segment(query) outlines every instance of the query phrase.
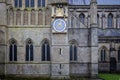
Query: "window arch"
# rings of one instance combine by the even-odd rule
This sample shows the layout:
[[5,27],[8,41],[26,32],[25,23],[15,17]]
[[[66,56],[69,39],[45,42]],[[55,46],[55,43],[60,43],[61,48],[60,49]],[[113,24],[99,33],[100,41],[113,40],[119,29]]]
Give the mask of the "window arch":
[[31,39],[28,39],[26,43],[26,59],[24,60],[29,61],[33,61],[33,56],[34,58],[33,53],[33,43]]
[[50,46],[48,42],[49,41],[45,41],[42,45],[42,61],[50,61]]
[[104,48],[102,48],[100,52],[100,61],[102,62],[106,61],[106,49]]
[[120,62],[120,46],[118,49],[118,62]]
[[74,44],[70,44],[70,49],[69,47],[70,52],[69,50],[70,56],[70,61],[77,61],[77,46]]
[[84,24],[85,20],[85,16],[82,12],[79,16],[81,22]]
[[17,61],[17,45],[15,40],[13,38],[11,41],[10,39],[9,52],[9,61]]
[[38,7],[45,7],[45,0],[38,0]]
[[108,23],[108,28],[112,28],[113,24],[113,14],[109,13],[111,14],[108,14],[108,22],[107,25]]

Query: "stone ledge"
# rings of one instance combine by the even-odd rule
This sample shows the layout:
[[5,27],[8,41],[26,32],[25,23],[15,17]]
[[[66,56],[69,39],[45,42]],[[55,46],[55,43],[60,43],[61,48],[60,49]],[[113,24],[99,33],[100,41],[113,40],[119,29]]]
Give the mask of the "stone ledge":
[[53,4],[62,3],[66,3],[67,5],[68,1],[69,0],[51,0],[47,3],[49,4]]

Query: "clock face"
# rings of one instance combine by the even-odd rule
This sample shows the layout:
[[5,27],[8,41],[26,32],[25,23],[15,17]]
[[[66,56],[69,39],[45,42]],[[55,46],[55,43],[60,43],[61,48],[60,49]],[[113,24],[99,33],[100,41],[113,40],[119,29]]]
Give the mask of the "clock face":
[[66,22],[62,19],[56,19],[53,23],[53,27],[55,31],[59,32],[63,32],[66,28]]

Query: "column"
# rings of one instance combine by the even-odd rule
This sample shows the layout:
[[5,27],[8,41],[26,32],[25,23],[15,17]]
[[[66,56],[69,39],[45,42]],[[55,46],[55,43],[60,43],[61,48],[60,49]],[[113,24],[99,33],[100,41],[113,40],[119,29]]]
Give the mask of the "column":
[[91,61],[89,62],[91,63],[90,66],[90,77],[92,78],[96,78],[98,75],[98,33],[97,29],[98,31],[97,20],[97,1],[95,0],[91,0],[90,5],[90,44],[91,48],[90,55],[91,53],[90,57]]

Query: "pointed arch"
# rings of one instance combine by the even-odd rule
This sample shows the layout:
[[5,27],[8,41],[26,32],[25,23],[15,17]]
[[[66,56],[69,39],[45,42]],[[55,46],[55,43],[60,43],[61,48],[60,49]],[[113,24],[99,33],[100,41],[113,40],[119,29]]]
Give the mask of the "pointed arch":
[[45,38],[41,41],[40,45],[41,45],[45,42],[49,42],[47,43],[51,44],[50,40],[46,38]]
[[17,40],[13,38],[11,38],[10,40],[9,38],[9,42],[8,40],[9,44],[13,44],[12,43],[14,40],[14,44],[17,44]]
[[82,12],[79,16],[80,21],[84,24],[85,22],[85,16]]
[[17,41],[13,38],[9,40],[9,61],[17,61]]
[[26,41],[26,56],[25,60],[28,61],[33,61],[34,58],[33,51],[34,53],[33,42],[29,37]]
[[48,39],[44,39],[42,42],[42,46],[41,50],[42,56],[42,61],[50,61],[51,60],[50,53],[50,44]]
[[107,53],[108,49],[104,46],[103,46],[99,49],[100,57],[99,55],[100,61],[101,62],[106,62],[107,60]]
[[71,40],[69,40],[69,44],[75,44],[77,47],[79,45],[77,41],[78,40],[73,39]]
[[112,28],[113,26],[113,15],[114,14],[110,13],[108,15],[108,23],[107,21],[108,28]]
[[77,61],[77,48],[78,44],[76,40],[74,39],[69,41],[70,47],[69,45],[69,50],[70,58],[69,56],[70,61]]

